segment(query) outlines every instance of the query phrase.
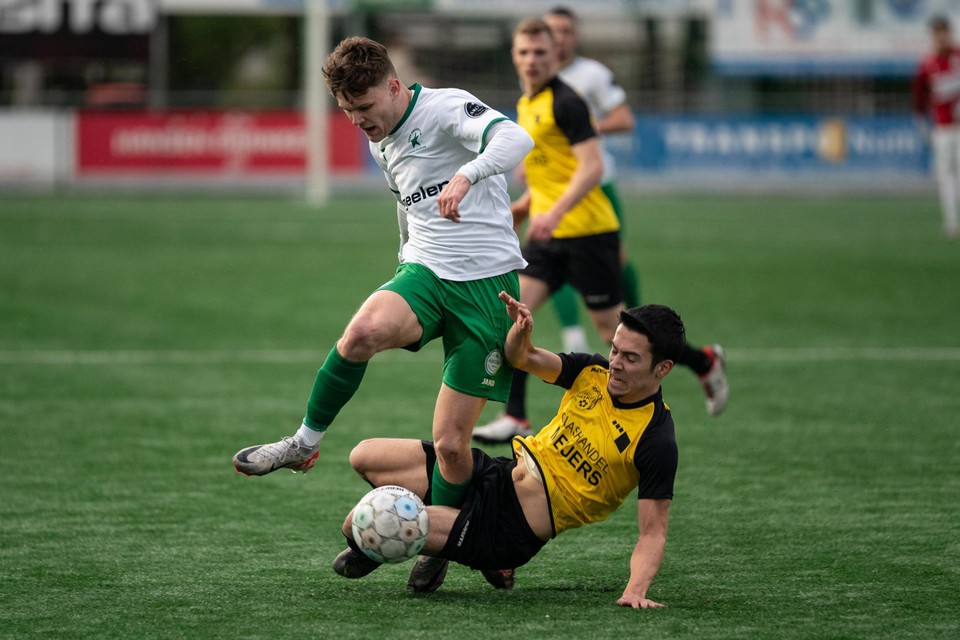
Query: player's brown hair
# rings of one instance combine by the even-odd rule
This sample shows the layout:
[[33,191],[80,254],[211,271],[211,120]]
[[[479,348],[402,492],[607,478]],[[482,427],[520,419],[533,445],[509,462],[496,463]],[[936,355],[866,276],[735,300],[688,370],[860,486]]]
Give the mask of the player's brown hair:
[[579,22],[577,15],[575,14],[573,10],[565,6],[555,6],[546,13],[547,16],[559,16],[567,18],[575,24]]
[[519,23],[514,31],[514,36],[520,35],[535,36],[545,33],[549,36],[550,40],[554,40],[553,32],[544,20],[537,18],[530,18]]
[[371,88],[379,85],[389,78],[396,77],[396,71],[385,47],[376,41],[363,37],[350,37],[341,41],[325,61],[322,70],[329,92],[335,97],[341,96],[353,98],[363,95]]

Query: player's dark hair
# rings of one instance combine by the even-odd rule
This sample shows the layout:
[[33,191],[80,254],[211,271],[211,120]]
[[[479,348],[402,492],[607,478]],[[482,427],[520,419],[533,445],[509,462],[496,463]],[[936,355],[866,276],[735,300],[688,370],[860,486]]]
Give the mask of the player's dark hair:
[[951,27],[949,20],[945,15],[939,14],[931,17],[928,23],[930,29],[935,31],[938,30],[950,31]]
[[379,85],[391,77],[396,77],[396,72],[385,47],[376,41],[362,37],[352,37],[342,40],[326,60],[322,70],[329,91],[335,98],[341,96],[353,98],[363,95],[371,88]]
[[649,304],[621,311],[619,320],[622,325],[647,337],[651,345],[651,352],[654,365],[664,360],[671,360],[676,362],[682,354],[686,342],[684,325],[679,315],[672,309],[664,305]]
[[549,10],[546,15],[560,16],[565,17],[571,20],[572,22],[577,23],[578,19],[576,15],[573,10],[565,6],[556,6]]
[[520,35],[535,36],[545,33],[549,36],[550,40],[554,42],[554,36],[552,31],[545,21],[539,18],[532,18],[524,20],[518,24],[514,32],[514,36]]

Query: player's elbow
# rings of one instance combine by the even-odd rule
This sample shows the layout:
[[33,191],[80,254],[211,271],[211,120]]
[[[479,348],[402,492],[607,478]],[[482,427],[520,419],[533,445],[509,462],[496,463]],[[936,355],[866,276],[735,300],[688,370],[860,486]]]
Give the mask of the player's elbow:
[[531,136],[523,127],[512,121],[508,120],[497,122],[491,129],[491,140],[496,137],[500,136],[503,143],[508,145],[510,149],[518,158],[517,163],[527,156],[534,146],[534,142]]
[[533,148],[535,144],[533,139],[528,132],[524,129],[520,128],[522,134],[521,139],[518,143],[518,146],[523,149],[523,156],[526,157]]
[[636,124],[636,120],[631,110],[624,105],[623,107],[617,110],[613,115],[614,132],[619,133],[628,133],[634,131]]

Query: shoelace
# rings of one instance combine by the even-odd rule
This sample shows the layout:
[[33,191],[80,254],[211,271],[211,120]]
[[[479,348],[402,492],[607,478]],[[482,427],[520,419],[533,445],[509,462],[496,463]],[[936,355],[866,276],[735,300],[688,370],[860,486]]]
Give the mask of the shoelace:
[[262,457],[267,457],[278,462],[285,462],[289,454],[293,451],[299,449],[299,443],[291,436],[284,436],[281,441],[261,447],[259,451]]

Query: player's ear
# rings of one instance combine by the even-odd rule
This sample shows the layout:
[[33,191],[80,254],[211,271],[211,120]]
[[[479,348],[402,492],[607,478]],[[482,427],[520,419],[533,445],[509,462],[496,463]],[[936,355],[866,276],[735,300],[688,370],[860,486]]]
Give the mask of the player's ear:
[[396,96],[400,94],[404,87],[401,81],[396,77],[389,77],[388,80],[388,90],[391,96]]
[[660,362],[656,366],[654,370],[655,375],[659,378],[663,378],[671,371],[674,366],[674,362],[668,359]]

